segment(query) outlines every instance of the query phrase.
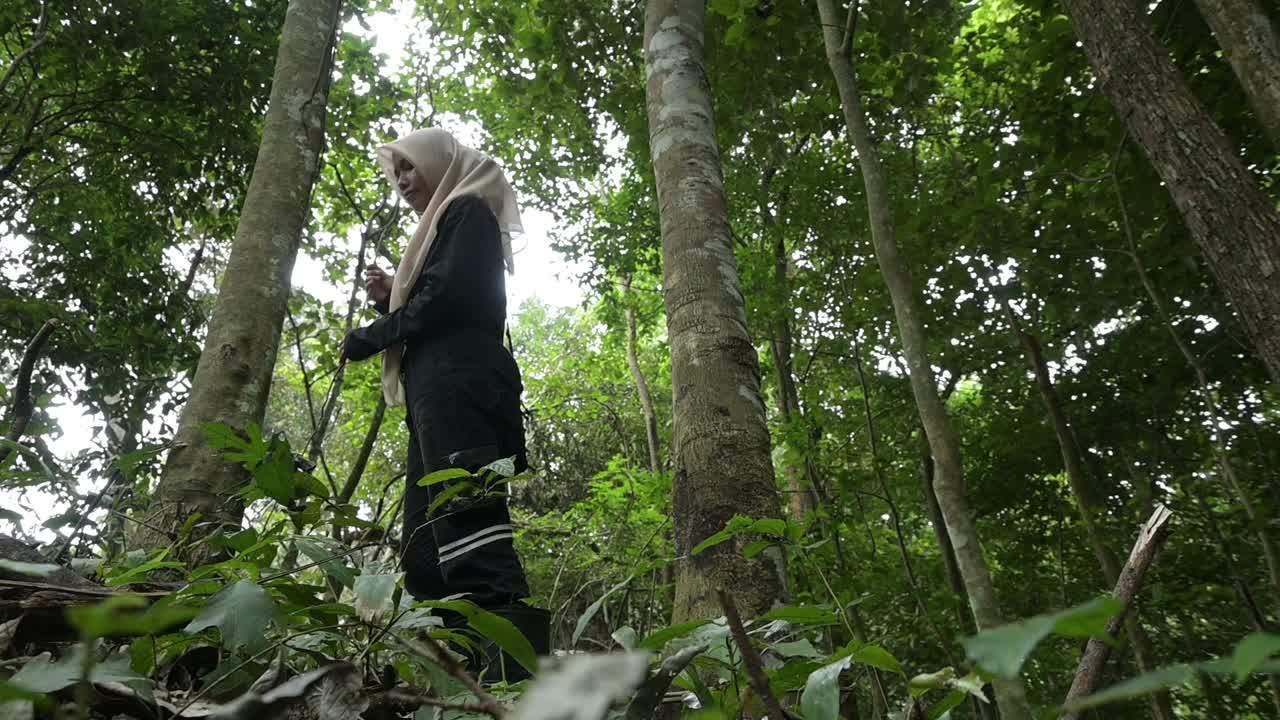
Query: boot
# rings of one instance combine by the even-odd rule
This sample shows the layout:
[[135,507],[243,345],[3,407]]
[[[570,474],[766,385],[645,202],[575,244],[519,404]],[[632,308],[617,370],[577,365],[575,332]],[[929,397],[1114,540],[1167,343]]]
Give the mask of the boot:
[[[488,609],[493,613],[511,622],[529,641],[536,656],[542,657],[550,654],[550,630],[551,615],[547,610],[517,602],[513,603]],[[479,677],[482,683],[496,683],[501,682],[514,683],[531,677],[531,673],[507,653],[503,652],[495,642],[488,640],[483,647],[485,668]]]

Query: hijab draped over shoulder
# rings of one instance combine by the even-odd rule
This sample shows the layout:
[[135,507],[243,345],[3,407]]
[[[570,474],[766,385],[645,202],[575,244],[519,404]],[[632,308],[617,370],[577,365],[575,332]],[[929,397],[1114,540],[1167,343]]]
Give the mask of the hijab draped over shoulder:
[[[518,205],[514,192],[500,167],[489,157],[458,142],[451,133],[438,127],[415,131],[379,148],[377,157],[388,180],[399,193],[395,170],[399,158],[405,158],[434,192],[405,249],[395,273],[389,301],[389,311],[395,311],[405,304],[424,267],[436,237],[437,228],[451,201],[459,196],[474,195],[486,201],[498,220],[507,272],[514,273],[512,234],[522,232]],[[404,391],[400,378],[403,343],[386,349],[383,356],[383,389],[389,405],[404,404]]]

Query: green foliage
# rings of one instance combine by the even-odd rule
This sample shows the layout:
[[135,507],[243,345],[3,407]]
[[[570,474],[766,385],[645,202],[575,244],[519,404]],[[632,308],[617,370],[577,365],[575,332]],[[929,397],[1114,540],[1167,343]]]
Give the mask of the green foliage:
[[212,627],[218,628],[222,645],[231,650],[247,649],[252,650],[260,649],[267,641],[264,631],[273,620],[276,612],[276,605],[268,592],[258,584],[242,580],[220,590],[210,598],[202,611],[185,628],[186,632],[194,633]]
[[[582,308],[557,309],[535,301],[515,310],[510,328],[523,374],[531,471],[517,481],[503,462],[476,478],[452,472],[407,481],[447,486],[433,512],[466,494],[507,491],[534,602],[554,612],[554,648],[708,649],[674,685],[697,696],[708,716],[756,713],[739,651],[715,617],[669,626],[678,578],[710,552],[782,553],[792,599],[749,625],[775,692],[810,717],[831,717],[844,699],[867,717],[873,668],[892,703],[911,704],[926,717],[970,717],[987,673],[1023,677],[1037,709],[1058,710],[1087,637],[1096,635],[1116,608],[1092,599],[1107,586],[1088,535],[1090,521],[1121,560],[1153,503],[1167,503],[1179,520],[1139,602],[1158,672],[1142,675],[1126,652],[1108,667],[1115,684],[1083,701],[1112,717],[1142,717],[1144,695],[1171,687],[1178,717],[1264,717],[1275,713],[1266,685],[1278,648],[1265,611],[1276,604],[1254,538],[1275,528],[1274,468],[1280,465],[1280,395],[1240,340],[1240,325],[1198,257],[1167,192],[1113,115],[1058,6],[1020,0],[860,4],[850,51],[892,195],[892,213],[928,326],[930,356],[963,441],[966,488],[1006,617],[1029,618],[974,637],[968,605],[928,491],[929,466],[887,296],[871,248],[860,164],[848,145],[811,3],[708,2],[708,75],[748,329],[758,345],[778,487],[786,501],[814,489],[819,501],[781,521],[737,518],[680,558],[673,543],[671,415],[680,395],[669,368],[662,257],[643,85],[643,4],[427,0],[414,4],[407,55],[384,59],[360,23],[386,10],[385,3],[350,3],[329,100],[328,139],[303,250],[338,294],[293,288],[266,420],[257,427],[209,426],[205,438],[247,469],[246,522],[209,538],[210,563],[185,564],[199,516],[172,530],[172,548],[142,553],[130,546],[184,400],[253,162],[285,2],[109,2],[91,8],[23,0],[0,9],[0,66],[34,43],[39,7],[49,9],[48,36],[0,93],[0,379],[12,379],[23,344],[48,317],[64,321],[36,375],[36,417],[0,472],[3,528],[56,549],[81,525],[68,554],[103,585],[139,593],[182,585],[164,604],[130,595],[70,615],[83,637],[131,638],[128,657],[136,674],[160,679],[216,644],[217,666],[193,670],[214,701],[232,698],[268,667],[262,651],[288,640],[290,666],[305,674],[322,656],[393,666],[398,681],[461,702],[475,699],[435,664],[404,650],[420,631],[465,650],[491,639],[533,666],[514,630],[465,604],[417,605],[403,597],[396,553],[406,445],[402,410],[388,409],[360,478],[357,462],[381,393],[376,362],[347,366],[318,455],[311,448],[348,317],[361,324],[372,312],[346,301],[361,264],[397,255],[408,219],[378,205],[388,191],[371,151],[407,127],[431,122],[473,134],[513,177],[524,207],[553,210],[550,242],[574,267],[589,298]],[[1175,62],[1268,193],[1277,193],[1276,160],[1194,3],[1160,3],[1149,19]],[[1092,487],[1073,488],[1004,303],[1040,343]],[[84,656],[38,656],[0,686],[0,697],[70,688]],[[628,363],[628,309],[636,319],[636,361],[654,397],[660,463],[649,465],[645,420]],[[83,407],[93,443],[74,456],[56,451],[58,405]],[[1227,460],[1267,520],[1259,528],[1218,480]],[[1221,418],[1212,418],[1169,327],[1201,361]],[[1164,318],[1138,280],[1125,229],[1169,314]],[[0,567],[38,583],[47,562]],[[444,627],[444,611],[463,613],[467,627]],[[782,382],[789,372],[798,397],[789,408]],[[952,658],[962,647],[979,672]],[[371,231],[361,256],[351,240]]]
[[1122,610],[1121,604],[1109,597],[1102,597],[1085,604],[1054,613],[1045,614],[985,631],[963,642],[969,658],[984,670],[1001,677],[1013,678],[1018,676],[1025,660],[1042,640],[1052,634],[1072,638],[1104,637],[1108,621]]

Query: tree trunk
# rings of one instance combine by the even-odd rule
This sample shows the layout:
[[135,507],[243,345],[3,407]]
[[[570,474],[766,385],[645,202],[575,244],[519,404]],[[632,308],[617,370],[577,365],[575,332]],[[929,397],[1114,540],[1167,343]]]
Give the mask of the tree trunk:
[[1264,9],[1254,0],[1196,0],[1202,16],[1211,28],[1242,86],[1259,122],[1274,150],[1280,152],[1280,37]]
[[[785,425],[791,430],[792,423],[800,421],[803,417],[800,407],[793,367],[793,343],[789,309],[786,302],[774,322],[774,336],[769,343],[778,386],[778,406]],[[801,449],[805,458],[804,463],[788,463],[784,469],[788,492],[788,504],[792,518],[800,523],[818,505],[814,495],[817,490],[809,485],[816,470],[809,459],[807,447]],[[784,240],[779,236],[775,243],[775,283],[789,302],[790,290],[787,275],[787,258]],[[772,227],[772,217],[765,208],[766,227]]]
[[[920,427],[920,467],[926,511],[940,549],[947,581],[954,595],[953,608],[957,615],[957,626],[962,633],[969,635],[975,634],[977,630],[971,615],[963,610],[967,603],[967,593],[934,489],[934,465],[926,432]],[[981,702],[972,697],[969,702],[973,715],[988,720],[999,720],[998,713],[991,702]],[[991,699],[991,688],[986,688],[985,694]]]
[[[1104,531],[1099,525],[1099,516],[1105,513],[1104,499],[1086,472],[1079,447],[1049,373],[1038,338],[1022,328],[1012,309],[1006,305],[1006,311],[1015,332],[1025,351],[1049,420],[1058,442],[1069,484],[1089,542],[1098,562],[1104,579],[1109,587],[1115,587],[1120,578],[1122,567],[1114,550],[1106,540]],[[1136,662],[1141,673],[1146,673],[1156,670],[1158,666],[1151,643],[1135,611],[1126,615],[1125,626],[1132,644]],[[1167,691],[1160,691],[1149,696],[1152,715],[1156,720],[1170,720],[1174,718],[1171,697]]]
[[[234,241],[188,401],[181,412],[174,447],[170,450],[149,513],[149,523],[165,529],[178,528],[197,512],[208,531],[220,524],[238,525],[244,510],[237,493],[247,480],[241,467],[222,458],[220,452],[205,443],[202,430],[207,423],[224,422],[239,430],[263,420],[289,294],[290,278],[300,239],[307,221],[312,187],[320,171],[328,89],[338,28],[340,0],[292,0],[287,10],[260,147]],[[145,533],[139,539],[146,546],[168,545],[170,539]]]
[[640,400],[645,423],[650,470],[655,474],[661,473],[663,466],[662,462],[655,405],[650,389],[639,362],[637,332],[637,322],[634,308],[631,302],[631,278],[627,277],[624,283],[624,295],[625,317],[627,328],[627,359],[630,372]]
[[1214,276],[1241,319],[1248,336],[1266,366],[1273,381],[1280,384],[1280,212],[1258,186],[1231,143],[1190,90],[1169,57],[1150,32],[1135,3],[1125,0],[1063,0],[1104,92],[1170,192],[1188,228],[1207,259]]
[[[674,522],[676,555],[686,557],[699,542],[724,528],[733,516],[779,517],[779,511],[756,352],[749,335],[732,242],[703,47],[704,3],[697,0],[648,0],[644,32],[647,107],[663,244],[665,302],[671,346],[673,400]],[[781,599],[785,592],[785,569],[781,552],[775,547],[749,561],[741,557],[742,542],[726,542],[685,561],[678,568],[674,606],[675,621],[719,615],[715,591],[719,586],[734,596],[745,615],[754,616]]]
[[[929,360],[924,325],[905,260],[899,253],[891,213],[889,192],[877,149],[867,126],[842,29],[846,25],[833,0],[818,0],[828,63],[836,81],[848,132],[858,156],[866,190],[873,245],[894,309],[912,390],[930,445],[935,464],[934,487],[955,553],[977,627],[984,631],[1004,624],[989,569],[978,539],[976,525],[965,492],[959,438],[940,397]],[[1009,720],[1030,720],[1031,712],[1021,680],[998,680],[995,685],[1002,716]]]

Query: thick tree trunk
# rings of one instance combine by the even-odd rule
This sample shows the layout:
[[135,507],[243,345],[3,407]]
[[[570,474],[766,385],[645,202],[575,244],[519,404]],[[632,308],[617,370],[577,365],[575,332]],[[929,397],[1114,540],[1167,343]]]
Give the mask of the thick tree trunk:
[[[889,192],[876,144],[872,141],[856,86],[851,62],[842,32],[846,19],[833,0],[818,0],[828,63],[836,81],[848,131],[858,157],[866,189],[873,245],[884,281],[890,293],[916,404],[929,441],[935,464],[934,488],[955,552],[977,628],[987,630],[1004,624],[991,575],[979,541],[973,514],[965,493],[959,438],[940,397],[929,360],[924,324],[905,259],[900,255],[891,214]],[[995,685],[1002,716],[1009,720],[1030,720],[1031,712],[1021,680],[997,681]]]
[[1280,385],[1280,214],[1273,201],[1262,192],[1230,142],[1193,94],[1138,12],[1138,5],[1128,0],[1062,0],[1105,93],[1167,187],[1220,286],[1240,316],[1248,336],[1274,381]]
[[[221,523],[238,525],[244,510],[237,494],[247,479],[242,469],[205,443],[202,430],[207,423],[223,422],[240,429],[263,421],[298,245],[308,217],[311,191],[320,169],[327,98],[335,41],[339,32],[339,0],[291,0],[287,10],[260,147],[240,220],[188,401],[180,415],[174,446],[170,451],[149,512],[149,524],[166,529],[177,528],[198,512],[209,531]],[[145,536],[139,539],[146,545],[168,545],[169,538]]]
[[1196,0],[1201,14],[1212,30],[1245,91],[1247,97],[1274,150],[1280,152],[1280,37],[1263,7],[1254,0]]
[[661,472],[663,468],[661,457],[656,410],[655,404],[650,389],[639,362],[637,330],[637,322],[634,308],[631,302],[631,280],[628,276],[624,284],[625,319],[627,326],[627,356],[628,366],[640,400],[645,424],[650,471],[656,474]]
[[[1114,550],[1106,540],[1105,533],[1099,525],[1099,516],[1106,512],[1103,496],[1086,472],[1079,447],[1049,373],[1038,338],[1022,328],[1011,308],[1005,307],[1014,330],[1026,353],[1047,415],[1058,442],[1069,484],[1089,542],[1108,586],[1115,587],[1120,577],[1122,567]],[[1126,615],[1125,626],[1130,638],[1138,668],[1143,673],[1154,671],[1158,665],[1151,643],[1135,611]],[[1153,716],[1156,720],[1174,720],[1171,696],[1166,690],[1148,696]]]
[[[779,511],[756,352],[749,335],[730,230],[703,46],[704,3],[697,0],[648,0],[644,34],[647,106],[663,243],[665,301],[671,347],[673,394],[674,521],[676,554],[685,557],[700,541],[724,528],[733,516],[778,517]],[[678,569],[674,611],[675,621],[718,615],[717,586],[733,595],[745,615],[756,615],[784,597],[785,570],[781,553],[774,548],[749,561],[741,555],[741,543],[730,541],[682,562]]]

